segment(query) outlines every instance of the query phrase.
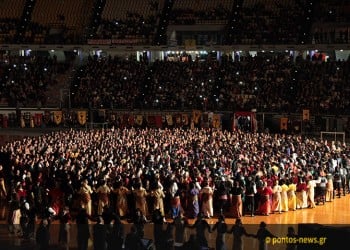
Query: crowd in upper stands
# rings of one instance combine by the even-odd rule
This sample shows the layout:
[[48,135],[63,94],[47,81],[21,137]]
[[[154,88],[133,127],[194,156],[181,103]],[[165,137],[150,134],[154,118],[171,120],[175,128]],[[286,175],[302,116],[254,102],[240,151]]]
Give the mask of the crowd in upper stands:
[[66,66],[62,63],[58,63],[56,57],[44,56],[37,55],[19,56],[15,55],[1,54],[0,57],[0,100],[3,100],[5,104],[11,107],[40,107],[45,106],[48,97],[46,91],[49,86],[54,86],[57,82],[56,78],[58,74],[63,72],[66,70]]
[[349,105],[349,61],[338,61],[330,60],[325,62],[321,53],[305,59],[298,55],[295,59],[287,53],[274,55],[267,52],[257,56],[242,56],[235,61],[224,55],[220,61],[210,57],[204,60],[197,58],[188,62],[164,60],[151,63],[143,61],[127,60],[116,57],[89,57],[88,63],[79,70],[74,82],[77,87],[73,90],[74,94],[72,101],[75,105],[83,107],[90,104],[94,107],[105,107],[156,109],[244,110],[256,109],[260,111],[293,112],[307,108],[316,113],[347,113]]
[[[210,111],[247,110],[256,109],[260,111],[286,112],[291,113],[307,108],[316,114],[347,114],[349,110],[349,101],[350,91],[348,87],[350,66],[349,60],[343,61],[325,60],[324,54],[320,53],[304,59],[300,56],[294,58],[287,53],[274,54],[270,52],[265,52],[253,57],[249,55],[232,58],[225,55],[219,60],[210,56],[204,59],[192,57],[186,54],[181,55],[188,61],[175,60],[167,58],[150,63],[145,57],[138,60],[107,56],[89,56],[86,63],[77,69],[71,85],[71,93],[72,107],[81,108],[105,108],[138,109],[173,110],[197,109]],[[3,55],[1,59],[0,82],[0,96],[10,107],[29,107],[44,106],[48,97],[46,92],[47,86],[54,85],[58,74],[65,71],[65,65],[57,62],[55,57],[33,56],[13,56]]]

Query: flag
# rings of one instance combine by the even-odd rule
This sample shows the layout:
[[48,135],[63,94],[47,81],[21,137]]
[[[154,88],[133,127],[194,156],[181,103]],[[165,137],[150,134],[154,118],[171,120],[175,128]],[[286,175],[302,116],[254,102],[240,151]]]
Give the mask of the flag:
[[212,120],[212,124],[213,128],[217,128],[217,129],[221,127],[221,118],[220,114],[213,114]]
[[136,118],[135,123],[140,126],[142,125],[143,121],[143,116],[141,115],[137,115]]
[[56,125],[59,125],[62,121],[62,111],[53,111],[53,119]]
[[284,118],[280,118],[280,130],[287,130],[288,128],[288,118],[282,117]]
[[173,124],[173,119],[172,115],[166,115],[166,121],[168,126],[172,126]]
[[79,110],[81,111],[77,111],[77,118],[80,125],[85,125],[85,124],[87,120],[87,111],[83,110]]
[[197,110],[193,110],[192,113],[192,118],[194,122],[194,124],[198,124],[200,120],[201,116],[201,111]]
[[304,122],[306,119],[307,121],[310,120],[310,113],[308,109],[303,109],[303,118]]

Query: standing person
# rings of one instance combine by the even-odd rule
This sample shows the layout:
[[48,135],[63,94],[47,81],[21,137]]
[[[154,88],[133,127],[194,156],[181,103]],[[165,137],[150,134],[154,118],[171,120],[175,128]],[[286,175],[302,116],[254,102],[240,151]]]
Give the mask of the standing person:
[[267,250],[266,238],[270,237],[271,238],[276,237],[265,227],[267,226],[265,222],[261,222],[258,230],[256,235],[254,237],[258,239],[259,243],[259,250]]
[[122,249],[122,248],[124,241],[124,225],[121,221],[119,216],[118,215],[114,215],[116,216],[112,219],[112,225],[110,225],[111,227],[107,236],[107,249],[109,250]]
[[0,203],[2,200],[6,200],[7,196],[7,191],[5,185],[5,174],[3,168],[3,167],[0,163]]
[[142,212],[138,207],[135,212],[135,214],[133,220],[134,225],[137,230],[137,234],[139,235],[141,239],[144,237],[144,225],[148,222],[146,216],[142,214]]
[[246,208],[245,210],[250,213],[251,217],[253,217],[255,212],[255,195],[257,192],[257,190],[255,182],[252,177],[248,177],[248,179],[245,192],[245,200]]
[[94,250],[106,250],[107,231],[106,226],[104,223],[103,219],[100,215],[97,220],[97,222],[93,227],[93,242]]
[[142,215],[147,216],[148,214],[148,207],[147,198],[148,194],[145,188],[142,187],[141,180],[137,180],[137,181],[134,186],[135,189],[132,192],[134,196],[135,200],[135,208],[140,210],[142,214]]
[[47,219],[43,219],[40,224],[36,232],[36,242],[39,246],[39,250],[47,250],[49,249],[50,235],[49,228],[49,224]]
[[236,219],[235,223],[232,227],[227,233],[233,234],[233,242],[232,249],[235,250],[243,250],[243,243],[242,236],[247,236],[249,237],[253,235],[247,233],[245,228],[243,226],[241,219]]
[[173,219],[177,218],[177,217],[182,215],[184,211],[183,210],[182,206],[181,205],[181,201],[180,194],[179,192],[172,197],[171,198],[171,212],[170,210],[171,218]]
[[335,193],[337,189],[337,193],[339,199],[341,196],[341,178],[338,168],[336,168],[334,174],[334,179],[333,177],[334,181],[333,183],[334,187],[333,192],[333,197],[337,196],[336,195]]
[[319,183],[317,184],[318,192],[316,203],[317,205],[321,202],[322,202],[324,206],[326,199],[326,198],[327,178],[323,175],[320,175],[319,179]]
[[129,189],[124,186],[122,180],[121,180],[117,182],[114,190],[113,191],[114,194],[116,194],[116,210],[118,215],[122,218],[126,217],[128,213],[128,197],[127,197],[130,192]]
[[79,191],[80,197],[81,198],[80,202],[81,208],[85,209],[86,212],[88,216],[91,216],[92,214],[92,203],[91,196],[93,192],[90,186],[89,187],[88,181],[86,178],[83,182],[81,187]]
[[88,215],[86,209],[81,209],[76,217],[77,231],[77,236],[78,250],[87,250],[88,248],[88,241],[90,237],[90,232],[89,228]]
[[269,216],[268,215],[271,213],[271,206],[270,197],[272,194],[273,193],[271,188],[268,185],[267,187],[267,182],[264,182],[263,186],[260,190],[260,194],[258,210],[260,214]]
[[291,180],[288,186],[288,202],[289,210],[295,211],[297,207],[296,189],[296,184],[294,184]]
[[301,209],[306,208],[307,208],[307,189],[308,191],[307,185],[305,182],[305,177],[299,177],[299,181],[297,185],[296,193],[297,201],[297,208]]
[[19,201],[15,200],[14,200],[12,201],[11,202],[11,206],[9,215],[10,219],[10,232],[15,234],[17,236],[22,236],[22,231],[21,226],[20,224],[22,215],[21,213],[21,209]]
[[213,215],[213,190],[210,186],[208,181],[207,180],[203,182],[203,187],[200,192],[201,202],[202,202],[201,206],[201,210],[205,216],[207,218],[211,218]]
[[289,188],[287,184],[285,179],[281,179],[281,210],[283,212],[287,212],[289,210],[288,197],[288,192]]
[[339,165],[339,172],[341,183],[341,187],[343,192],[343,196],[347,195],[346,194],[346,182],[347,170],[343,165],[341,162]]
[[220,182],[217,190],[219,202],[219,206],[220,212],[221,214],[225,214],[227,205],[228,197],[228,189],[226,185],[225,184],[225,179],[223,178]]
[[150,195],[153,199],[153,210],[152,212],[156,210],[159,210],[162,216],[165,216],[164,209],[164,203],[163,199],[165,198],[165,195],[163,191],[159,185],[157,184],[159,183],[154,183],[152,187],[152,189]]
[[175,229],[175,235],[174,244],[175,250],[183,249],[182,248],[184,244],[185,236],[185,229],[187,225],[188,227],[188,223],[182,215],[180,215],[176,217],[172,223]]
[[160,210],[158,209],[154,211],[152,215],[153,228],[154,242],[156,249],[162,249],[164,248],[163,243],[165,242],[164,239],[164,233],[163,228],[164,222],[164,218],[162,215]]
[[314,180],[311,176],[307,183],[307,191],[308,203],[309,201],[308,206],[310,208],[314,208],[316,207],[315,200],[315,188],[318,181]]
[[208,248],[208,242],[206,238],[205,233],[207,230],[210,234],[211,232],[211,228],[207,221],[204,218],[203,214],[201,213],[199,213],[197,218],[195,222],[192,226],[188,226],[191,228],[195,228],[196,232],[196,238],[200,247],[203,248]]
[[103,209],[105,206],[109,206],[109,196],[111,191],[109,187],[108,188],[107,183],[104,179],[103,181],[102,179],[101,184],[97,189],[96,192],[98,196],[98,209],[97,213],[98,215],[102,215]]
[[142,239],[138,233],[135,225],[134,224],[131,228],[130,232],[126,235],[125,242],[125,250],[140,250],[144,249],[143,244],[141,240]]
[[227,231],[227,225],[225,222],[224,216],[223,215],[219,215],[218,220],[212,229],[213,233],[216,229],[217,233],[216,240],[216,250],[225,250],[227,249],[225,241],[225,235]]
[[272,212],[276,212],[281,213],[282,209],[281,200],[281,195],[282,189],[280,185],[279,184],[278,180],[276,180],[272,190],[273,191],[272,202]]
[[325,197],[326,201],[327,201],[331,202],[334,198],[334,194],[333,179],[333,175],[326,170],[325,171],[327,180],[326,187],[326,199]]
[[64,207],[64,208],[62,212],[59,217],[60,224],[59,227],[59,242],[62,247],[67,250],[69,249],[70,237],[70,229],[71,217],[69,209],[69,207]]
[[194,182],[191,182],[190,185],[188,193],[188,203],[187,201],[188,207],[187,205],[188,213],[188,217],[192,218],[196,218],[198,216],[199,212],[199,204],[198,199],[199,191]]
[[240,218],[242,215],[243,206],[242,197],[244,193],[244,190],[242,186],[241,185],[239,180],[235,180],[234,182],[234,186],[231,188],[232,202],[231,206],[232,214],[233,218]]

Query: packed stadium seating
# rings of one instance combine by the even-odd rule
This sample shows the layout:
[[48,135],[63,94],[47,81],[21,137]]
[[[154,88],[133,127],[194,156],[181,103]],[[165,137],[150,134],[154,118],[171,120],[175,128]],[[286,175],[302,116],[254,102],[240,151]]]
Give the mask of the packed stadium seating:
[[[72,104],[86,107],[91,106],[130,108],[180,109],[188,108],[223,109],[246,109],[257,108],[261,110],[282,111],[288,112],[308,107],[318,112],[347,112],[349,105],[348,101],[349,93],[347,88],[349,68],[348,62],[335,62],[333,58],[328,61],[308,57],[306,60],[292,59],[282,51],[279,55],[261,55],[228,62],[225,58],[211,60],[180,63],[176,62],[158,61],[149,64],[145,61],[137,62],[133,60],[104,58],[91,59],[76,72],[79,72],[72,84]],[[5,43],[17,42],[34,43],[52,43],[67,44],[76,42],[87,43],[84,39],[90,35],[97,39],[111,39],[120,44],[126,43],[151,45],[157,32],[159,21],[171,24],[221,24],[234,25],[234,34],[228,44],[296,44],[302,41],[301,33],[305,31],[301,26],[310,13],[314,22],[309,31],[311,35],[305,41],[317,43],[348,43],[349,34],[347,25],[349,6],[345,1],[338,1],[334,4],[327,1],[320,1],[314,4],[319,11],[307,11],[313,6],[312,1],[271,0],[219,1],[175,1],[170,5],[168,0],[150,1],[125,0],[121,1],[104,0],[94,1],[55,1],[51,0],[33,1],[18,0],[14,1],[2,0],[0,4],[0,42]],[[3,97],[11,93],[10,106],[15,106],[18,101],[18,92],[9,79],[1,78]],[[2,60],[2,75],[9,77],[7,70],[14,66]],[[171,7],[170,15],[163,15],[165,6]],[[33,7],[29,17],[22,14]],[[38,58],[27,58],[33,65]],[[92,30],[90,25],[98,25]],[[92,17],[98,17],[96,23]],[[324,23],[323,30],[319,28]],[[24,103],[33,101],[36,97]],[[29,62],[27,68],[31,68]],[[333,90],[330,95],[329,89]]]
[[315,113],[346,113],[350,110],[348,82],[349,61],[329,62],[324,62],[315,57],[305,60],[300,57],[294,62],[287,54],[273,55],[268,52],[264,55],[243,58],[238,62],[219,62],[213,59],[202,62],[183,62],[157,61],[149,66],[142,62],[108,58],[100,58],[90,59],[88,64],[80,69],[79,73],[74,82],[74,93],[73,104],[82,106],[105,107],[163,109],[187,109],[196,108],[212,110],[250,110],[255,108],[261,111],[288,112],[300,111],[304,108],[309,108]]

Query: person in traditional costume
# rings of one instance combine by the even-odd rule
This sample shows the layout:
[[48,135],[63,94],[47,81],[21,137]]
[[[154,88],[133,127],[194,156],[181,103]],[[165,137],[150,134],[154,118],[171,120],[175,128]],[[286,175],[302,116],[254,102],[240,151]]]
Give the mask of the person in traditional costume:
[[191,182],[190,185],[187,198],[188,199],[187,206],[188,217],[193,219],[197,217],[199,213],[199,200],[198,202],[199,191],[194,182]]
[[[288,197],[288,204],[289,210],[295,211],[297,207],[296,189],[296,184],[290,181],[289,185],[288,186],[288,193],[287,191]],[[288,182],[287,183],[288,185]]]
[[297,208],[301,209],[306,208],[307,208],[307,185],[304,180],[304,177],[300,177],[299,181],[297,185],[296,193],[297,201]]
[[109,196],[111,191],[107,184],[107,183],[104,179],[103,181],[102,179],[101,184],[96,190],[96,192],[98,196],[98,212],[97,210],[98,215],[102,215],[103,209],[105,206],[109,206]]
[[130,194],[130,190],[123,185],[123,181],[121,180],[116,183],[115,188],[113,191],[113,192],[116,196],[116,211],[120,218],[124,218],[128,213],[128,194]]
[[205,217],[209,218],[213,217],[214,212],[213,211],[213,191],[212,187],[209,186],[209,182],[207,181],[206,180],[203,184],[203,187],[200,192],[201,204],[201,210],[203,213]]
[[258,209],[259,214],[265,215],[269,215],[271,212],[271,206],[270,197],[273,193],[272,189],[267,184],[267,182],[264,182],[263,187],[259,190],[260,194]]
[[285,179],[281,179],[280,183],[281,185],[281,211],[283,212],[287,212],[289,210],[288,199],[288,192],[289,188],[287,184]]
[[231,189],[231,195],[232,199],[231,206],[231,211],[233,218],[239,218],[242,216],[243,210],[243,206],[242,197],[244,193],[244,190],[242,186],[241,185],[239,180],[235,180],[234,182],[234,186]]
[[141,180],[140,180],[136,182],[134,186],[134,190],[132,190],[132,193],[135,199],[135,208],[140,210],[143,215],[147,217],[148,213],[148,206],[146,198],[147,198],[148,194],[145,188],[142,187]]
[[272,212],[276,212],[281,213],[282,209],[281,202],[281,195],[282,189],[280,185],[279,184],[278,179],[277,181],[276,179],[275,184],[272,189],[273,193],[272,198],[272,209],[271,207]]
[[159,185],[157,184],[159,183],[155,183],[153,187],[152,188],[150,195],[153,199],[153,211],[158,210],[159,210],[162,216],[165,216],[164,209],[164,203],[163,199],[165,198],[165,195],[163,191]]
[[92,215],[92,201],[91,196],[93,192],[92,188],[89,186],[88,181],[86,178],[83,182],[81,187],[79,191],[80,197],[80,204],[81,208],[86,210],[87,215],[90,216]]

